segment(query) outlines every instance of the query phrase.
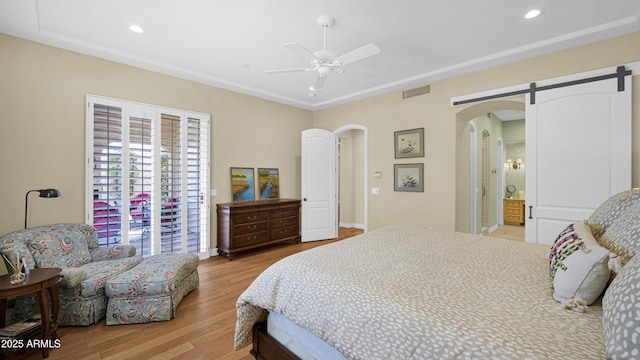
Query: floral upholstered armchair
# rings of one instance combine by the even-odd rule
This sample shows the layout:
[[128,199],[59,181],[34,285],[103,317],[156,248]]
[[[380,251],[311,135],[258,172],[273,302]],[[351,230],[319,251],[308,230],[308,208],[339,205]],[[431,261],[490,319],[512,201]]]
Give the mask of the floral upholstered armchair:
[[[58,325],[92,325],[105,317],[107,300],[105,294],[105,283],[111,277],[133,268],[142,261],[142,256],[135,256],[136,248],[130,245],[123,245],[107,247],[99,247],[95,227],[87,224],[53,224],[20,230],[0,236],[0,252],[8,259],[12,259],[17,251],[24,258],[30,269],[57,267],[62,268],[62,281],[58,284],[59,300],[59,310]],[[12,320],[17,321],[25,319],[40,311],[36,297],[27,295],[17,298]]]

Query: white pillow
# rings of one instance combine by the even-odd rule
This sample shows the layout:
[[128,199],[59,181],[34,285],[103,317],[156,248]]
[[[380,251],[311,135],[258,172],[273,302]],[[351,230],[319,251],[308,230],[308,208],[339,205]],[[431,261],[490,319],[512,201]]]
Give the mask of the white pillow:
[[598,245],[588,226],[583,223],[576,223],[570,225],[558,236],[551,249],[549,261],[553,297],[556,301],[562,302],[573,299],[583,299],[588,305],[594,302],[600,295],[604,289],[610,277],[610,271],[608,266],[609,256],[609,250]]

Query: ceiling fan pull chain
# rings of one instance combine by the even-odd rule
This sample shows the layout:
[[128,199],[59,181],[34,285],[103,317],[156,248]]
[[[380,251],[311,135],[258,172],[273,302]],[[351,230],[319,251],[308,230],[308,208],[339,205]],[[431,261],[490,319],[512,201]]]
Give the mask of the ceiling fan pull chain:
[[323,26],[323,51],[326,51],[326,32],[327,26]]

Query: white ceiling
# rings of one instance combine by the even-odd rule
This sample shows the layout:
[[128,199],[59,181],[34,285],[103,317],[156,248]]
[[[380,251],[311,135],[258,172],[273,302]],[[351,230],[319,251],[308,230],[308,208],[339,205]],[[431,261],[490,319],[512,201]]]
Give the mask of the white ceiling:
[[525,119],[525,112],[520,110],[498,110],[500,111],[495,111],[494,113],[497,117],[503,121],[505,121],[520,120]]
[[[185,0],[0,0],[0,32],[107,59],[311,110],[320,109],[390,91],[410,89],[442,78],[640,30],[640,0],[408,0],[396,1],[340,0],[305,1],[301,0],[255,0],[233,1]],[[331,73],[322,92],[311,98],[307,90],[316,77],[313,72],[266,74],[266,70],[307,67],[307,61],[282,45],[287,42],[297,42],[313,51],[322,49],[322,31],[315,19],[324,13],[335,17],[335,25],[327,30],[327,49],[338,55],[372,42],[381,49],[381,54],[347,65],[343,74]],[[543,8],[543,15],[533,20],[523,20],[523,13],[534,7]],[[135,23],[147,30],[142,34],[132,33],[128,27]]]

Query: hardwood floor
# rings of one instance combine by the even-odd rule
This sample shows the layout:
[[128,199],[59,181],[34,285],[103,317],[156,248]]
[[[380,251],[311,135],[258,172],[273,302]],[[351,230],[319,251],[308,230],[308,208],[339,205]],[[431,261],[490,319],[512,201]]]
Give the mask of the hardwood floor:
[[[170,321],[139,324],[106,326],[105,320],[88,327],[63,327],[58,330],[60,341],[60,348],[50,350],[49,359],[185,359],[247,360],[254,359],[249,353],[250,346],[238,351],[233,351],[233,341],[236,318],[235,302],[239,296],[262,271],[283,257],[311,248],[360,234],[362,230],[341,228],[337,239],[307,243],[278,245],[258,250],[241,253],[231,261],[219,256],[201,261],[198,267],[200,286],[184,298],[178,307],[176,317]],[[41,351],[37,349],[6,353],[5,359],[41,359]]]

